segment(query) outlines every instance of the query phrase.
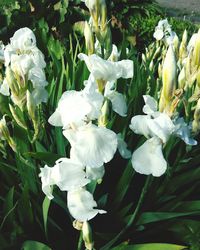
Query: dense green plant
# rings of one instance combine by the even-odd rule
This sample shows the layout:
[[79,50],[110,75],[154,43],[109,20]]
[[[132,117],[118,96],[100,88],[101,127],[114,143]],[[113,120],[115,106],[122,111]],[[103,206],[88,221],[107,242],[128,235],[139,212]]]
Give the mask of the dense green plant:
[[[47,123],[49,116],[55,111],[59,99],[64,91],[74,89],[79,90],[83,88],[83,83],[88,77],[89,72],[84,64],[77,59],[78,52],[83,52],[85,48],[74,33],[70,34],[66,30],[67,47],[63,46],[59,36],[52,34],[51,26],[43,19],[34,22],[35,32],[40,49],[45,53],[47,62],[46,75],[47,73],[49,99],[46,105],[42,106],[39,113],[41,121],[41,133],[36,141],[31,142],[29,136],[31,137],[34,131],[30,120],[25,120],[30,127],[28,132],[20,126],[9,111],[8,98],[1,95],[1,115],[7,113],[6,119],[11,136],[17,142],[18,151],[14,152],[5,141],[1,141],[0,150],[0,179],[1,183],[0,196],[1,200],[0,207],[0,245],[2,249],[19,249],[23,246],[24,250],[30,249],[34,250],[47,249],[51,248],[57,250],[78,249],[74,242],[78,242],[79,232],[72,229],[72,221],[66,206],[66,195],[56,188],[54,192],[55,198],[51,204],[41,191],[41,184],[38,176],[40,168],[47,164],[52,167],[56,160],[69,154],[69,143],[63,138],[61,128],[54,128]],[[200,151],[199,147],[193,148],[189,146],[185,147],[184,143],[172,137],[164,149],[164,153],[170,165],[166,175],[160,178],[145,177],[134,172],[129,161],[123,160],[118,153],[113,161],[109,163],[106,174],[101,185],[97,185],[95,192],[98,204],[109,212],[105,216],[95,218],[91,224],[94,231],[94,238],[96,249],[126,250],[155,249],[183,249],[183,247],[173,244],[186,245],[194,250],[198,250],[200,244],[199,240],[200,222],[199,224],[200,206],[198,192],[200,185],[199,155]],[[134,48],[130,46],[128,54],[126,50],[130,43],[124,38],[121,46],[121,59],[127,58],[134,61],[134,76],[132,80],[118,80],[117,89],[126,95],[128,106],[128,117],[122,118],[111,111],[111,118],[109,125],[116,132],[122,132],[130,149],[135,149],[135,144],[142,144],[145,139],[140,136],[133,134],[128,127],[131,117],[141,113],[143,105],[142,94],[157,95],[158,62],[162,61],[162,55],[155,61],[152,69],[151,62],[156,48],[151,46],[149,55],[144,62]],[[153,33],[157,20],[148,19]],[[152,39],[144,23],[145,34],[149,39],[148,43]],[[192,119],[194,103],[190,106],[189,119]],[[163,242],[172,244],[154,244],[154,242]],[[35,241],[44,242],[48,247]],[[80,236],[79,249],[82,245]],[[90,185],[91,191],[95,185]],[[11,25],[15,25],[12,18]],[[63,25],[63,30],[68,28]]]

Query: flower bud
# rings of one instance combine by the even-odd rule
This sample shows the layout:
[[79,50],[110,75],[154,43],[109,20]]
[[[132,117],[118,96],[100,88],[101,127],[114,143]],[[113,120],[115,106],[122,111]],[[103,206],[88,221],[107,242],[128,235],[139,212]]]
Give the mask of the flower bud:
[[200,130],[200,99],[199,99],[196,106],[194,114],[194,119],[192,125],[192,130],[196,135]]
[[92,233],[91,227],[90,226],[88,222],[86,221],[84,222],[83,223],[82,231],[83,235],[83,239],[85,244],[86,249],[88,250],[92,250],[93,248]]
[[179,49],[179,59],[181,63],[183,62],[184,58],[188,57],[187,56],[187,35],[188,37],[187,32],[187,30],[185,30],[183,34],[181,43]]
[[94,25],[97,29],[98,25],[99,18],[100,6],[100,0],[85,0],[85,3],[89,10],[93,20]]
[[178,86],[180,89],[184,89],[186,80],[185,71],[185,69],[184,66],[179,74],[178,79]]
[[176,61],[174,51],[171,45],[170,45],[167,51],[166,57],[165,57],[163,66],[162,75],[163,88],[162,91],[162,98],[166,99],[165,100],[165,104],[167,105],[171,103],[170,102],[173,96],[174,91],[176,87]]
[[177,55],[178,55],[179,41],[179,39],[177,35],[175,35],[173,39],[173,44],[176,54]]
[[193,56],[192,61],[193,59],[193,64],[198,67],[200,66],[200,28],[199,31],[198,30],[196,41],[194,47]]
[[8,66],[6,69],[6,79],[10,89],[13,95],[17,96],[19,93],[19,87],[16,80],[14,76],[14,74],[10,67]]
[[100,126],[106,127],[108,123],[108,118],[109,106],[109,102],[110,101],[106,100],[103,105],[101,111],[101,116],[99,117],[98,124]]
[[90,55],[94,53],[94,40],[92,31],[89,24],[87,23],[89,22],[85,22],[84,34],[85,38],[86,47],[88,52],[88,55]]
[[21,117],[23,116],[20,116],[16,109],[10,104],[9,103],[9,107],[12,115],[14,119],[18,125],[26,130],[27,130],[27,127],[25,122],[23,118]]
[[14,141],[11,137],[10,134],[9,130],[6,123],[5,116],[3,116],[3,117],[0,121],[0,137],[8,142],[8,143],[15,153],[17,151],[15,142]]
[[26,93],[27,101],[27,107],[28,113],[31,119],[34,121],[36,120],[36,106],[33,98],[30,92],[29,91],[28,89]]
[[199,67],[196,77],[196,79],[198,87],[200,88],[200,69]]
[[101,14],[100,12],[101,18],[101,29],[103,32],[106,28],[107,24],[107,9],[106,5],[105,0],[101,0],[100,3],[100,10]]

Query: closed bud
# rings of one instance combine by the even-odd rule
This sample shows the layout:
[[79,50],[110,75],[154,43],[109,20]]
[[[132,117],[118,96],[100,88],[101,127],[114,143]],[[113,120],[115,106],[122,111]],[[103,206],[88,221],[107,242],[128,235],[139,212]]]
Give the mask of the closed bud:
[[165,56],[162,72],[162,79],[163,85],[162,94],[166,104],[167,105],[169,104],[173,96],[174,91],[176,88],[176,61],[174,51],[171,45],[170,45],[167,51],[166,58]]
[[162,66],[160,62],[158,65],[158,74],[160,80],[162,77]]
[[100,10],[101,14],[100,12],[101,18],[101,29],[103,32],[106,28],[107,24],[107,9],[106,5],[105,0],[101,0],[100,3]]
[[26,124],[21,114],[21,117],[19,113],[20,111],[20,109],[17,113],[16,107],[15,109],[10,103],[9,106],[9,107],[12,115],[14,119],[18,125],[26,130],[27,128]]
[[196,79],[198,87],[200,88],[200,69],[199,67],[197,74]]
[[11,91],[14,96],[18,96],[19,92],[19,87],[17,82],[14,76],[14,74],[10,67],[8,66],[6,69],[6,79],[8,84]]
[[200,99],[199,99],[196,106],[194,114],[194,119],[192,125],[192,130],[196,135],[200,130]]
[[83,223],[82,231],[83,237],[83,241],[84,239],[85,246],[87,250],[92,250],[93,248],[92,232],[91,228],[88,222],[86,221],[84,222]]
[[179,50],[179,59],[181,63],[183,62],[184,58],[186,58],[188,54],[187,51],[187,31],[185,30],[183,34],[182,39]]
[[185,70],[184,66],[179,74],[178,79],[178,86],[180,89],[184,89],[186,81]]
[[36,120],[36,106],[33,98],[30,92],[29,91],[28,89],[26,93],[27,101],[27,107],[28,113],[31,119],[34,121]]
[[152,59],[149,65],[149,70],[152,71],[153,71],[154,63]]
[[90,55],[94,53],[94,40],[92,31],[90,25],[89,26],[88,22],[85,22],[84,34],[86,46],[88,53],[88,55]]
[[146,58],[144,53],[142,53],[142,60],[145,64],[146,62]]
[[100,126],[106,127],[108,123],[108,119],[109,107],[109,101],[107,100],[106,99],[102,107],[101,112],[101,116],[99,117],[98,124]]
[[9,130],[6,123],[5,116],[3,116],[3,117],[0,121],[0,137],[8,142],[8,143],[15,153],[16,151],[17,153],[16,145],[13,139],[14,138],[11,138]]
[[200,28],[197,34],[197,36],[194,47],[193,56],[192,61],[193,59],[193,64],[198,67],[200,66]]
[[179,43],[179,39],[177,35],[175,35],[173,39],[173,45],[176,52],[176,56],[178,53]]

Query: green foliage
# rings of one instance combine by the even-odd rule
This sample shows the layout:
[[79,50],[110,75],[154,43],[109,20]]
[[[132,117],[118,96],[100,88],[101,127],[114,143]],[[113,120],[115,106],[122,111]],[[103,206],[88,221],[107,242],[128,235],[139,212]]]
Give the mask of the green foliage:
[[[42,194],[40,181],[38,176],[40,167],[47,165],[52,166],[57,159],[69,154],[69,146],[67,141],[63,138],[61,129],[50,126],[46,121],[56,108],[59,98],[65,90],[75,89],[79,90],[83,88],[83,82],[88,78],[88,71],[85,65],[77,59],[78,52],[83,52],[82,38],[72,31],[72,24],[82,18],[85,14],[73,6],[80,6],[80,1],[42,1],[31,1],[33,12],[28,1],[18,1],[18,5],[13,5],[11,0],[6,7],[9,14],[5,22],[1,23],[0,36],[4,39],[6,33],[8,39],[13,31],[23,23],[26,16],[27,26],[34,27],[39,46],[46,56],[49,99],[47,104],[43,106],[40,115],[43,122],[41,128],[42,132],[40,138],[33,143],[30,142],[28,132],[13,121],[9,123],[9,129],[18,145],[18,151],[16,154],[2,141],[0,157],[0,175],[1,187],[0,196],[1,200],[0,229],[0,248],[5,249],[43,250],[58,249],[73,249],[78,237],[77,233],[73,231],[71,219],[66,208],[66,195],[61,193],[58,189],[54,189],[55,199],[50,203]],[[98,249],[129,250],[184,249],[181,245],[187,245],[193,250],[197,250],[200,244],[199,240],[200,224],[200,202],[198,194],[200,186],[199,153],[199,148],[185,150],[185,146],[179,140],[174,142],[172,138],[170,146],[174,151],[168,154],[166,146],[165,151],[170,164],[168,173],[159,179],[145,178],[135,173],[132,168],[130,161],[122,160],[119,155],[110,163],[104,180],[101,186],[97,185],[95,192],[99,204],[109,212],[100,218],[95,218],[91,225],[95,230],[94,239]],[[150,60],[143,64],[137,52],[131,45],[127,56],[126,49],[128,42],[124,36],[135,36],[139,49],[151,42],[154,29],[162,14],[155,4],[150,1],[137,1],[111,1],[109,9],[110,15],[114,15],[123,25],[123,29],[115,27],[113,33],[120,30],[124,35],[123,42],[119,44],[122,49],[121,58],[131,58],[134,62],[134,76],[132,80],[118,80],[118,89],[126,95],[128,106],[128,116],[122,119],[117,114],[111,113],[112,120],[110,125],[117,132],[121,132],[127,142],[130,149],[134,150],[136,145],[141,145],[144,139],[130,132],[128,125],[132,116],[140,113],[143,105],[142,95],[147,93],[157,97],[157,63],[153,73],[149,69]],[[170,22],[179,36],[186,27],[191,33],[197,29],[187,22],[181,22],[171,18]],[[8,110],[8,102],[5,97],[1,97],[1,114],[8,113],[11,120],[12,116]],[[159,244],[153,242],[161,242],[176,243],[179,245],[159,243]],[[124,241],[126,242],[118,247],[110,248]],[[89,187],[94,191],[96,182]],[[4,13],[1,18],[5,18]],[[56,29],[52,30],[55,25]]]

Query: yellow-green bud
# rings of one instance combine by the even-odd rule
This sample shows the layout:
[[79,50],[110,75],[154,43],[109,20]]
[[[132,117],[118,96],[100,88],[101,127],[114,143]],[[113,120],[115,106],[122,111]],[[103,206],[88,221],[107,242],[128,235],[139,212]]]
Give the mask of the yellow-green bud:
[[200,130],[200,99],[199,99],[196,106],[194,114],[194,119],[192,125],[192,129],[195,134],[197,134]]
[[187,32],[187,30],[185,30],[183,34],[182,39],[179,50],[179,59],[181,63],[183,62],[184,58],[188,57],[187,56],[187,35],[188,37]]
[[192,59],[195,66],[196,65],[198,68],[200,65],[200,28],[199,31],[198,30],[196,41],[194,46],[193,57]]
[[184,66],[179,74],[178,79],[178,86],[180,89],[184,89],[186,81],[185,69]]
[[106,5],[105,0],[101,0],[100,4],[100,8],[101,14],[100,12],[101,18],[101,30],[104,31],[107,25],[107,9]]
[[173,41],[174,48],[177,56],[178,56],[179,40],[179,39],[177,35],[175,35]]
[[9,103],[9,107],[12,115],[14,119],[18,125],[26,130],[27,130],[27,127],[25,122],[23,118],[21,117],[20,116],[15,108],[10,104]]
[[106,99],[102,107],[101,112],[101,116],[99,117],[98,124],[100,126],[106,127],[108,122],[108,118],[109,106],[109,101],[107,100]]
[[28,89],[26,93],[27,101],[27,110],[29,115],[31,119],[35,121],[36,119],[36,106],[33,98],[30,92],[29,91]]
[[14,76],[14,74],[10,67],[8,66],[6,69],[6,79],[10,89],[13,95],[16,96],[19,94],[19,87],[17,82]]
[[92,250],[93,248],[92,232],[91,228],[88,222],[86,221],[84,222],[83,223],[82,231],[83,237],[83,241],[84,239],[85,246],[87,250]]
[[167,103],[169,103],[173,95],[173,93],[176,87],[176,61],[174,51],[171,45],[170,45],[167,51],[166,58],[165,56],[163,67],[162,74],[163,90],[162,88],[163,95]]
[[2,137],[2,139],[6,140],[10,146],[13,150],[14,152],[18,151],[16,149],[16,145],[13,139],[11,138],[10,133],[7,126],[5,118],[5,116],[3,116],[3,117],[0,121],[0,137]]
[[92,31],[90,25],[89,26],[88,22],[85,22],[84,34],[86,46],[88,52],[88,56],[89,55],[93,54],[95,49],[94,48],[94,40]]

